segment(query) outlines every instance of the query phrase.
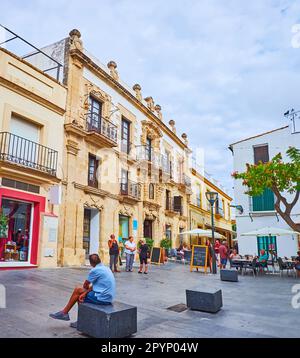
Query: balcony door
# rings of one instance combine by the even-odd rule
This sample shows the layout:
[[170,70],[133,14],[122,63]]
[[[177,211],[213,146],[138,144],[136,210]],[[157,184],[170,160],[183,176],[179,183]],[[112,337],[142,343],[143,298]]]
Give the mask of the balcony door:
[[100,210],[93,208],[84,208],[83,229],[83,249],[85,249],[86,260],[92,254],[98,254],[99,248],[99,243],[100,221]]
[[90,97],[90,107],[88,119],[88,129],[90,130],[94,130],[98,132],[101,132],[101,127],[102,107],[102,103],[94,98],[92,97]]
[[182,214],[182,197],[180,196],[174,196],[174,211],[178,212],[178,213]]
[[124,169],[122,169],[121,172],[121,194],[126,195],[128,195],[128,171]]
[[145,219],[144,221],[144,225],[143,229],[144,233],[144,238],[148,238],[152,239],[153,237],[153,221],[151,220]]
[[151,161],[152,159],[152,141],[151,139],[147,137],[146,144],[145,148],[146,160]]
[[124,118],[122,118],[121,133],[121,149],[123,153],[129,154],[130,148],[130,122]]
[[40,127],[33,123],[29,121],[19,117],[15,115],[12,115],[10,123],[10,133],[12,134],[7,144],[8,146],[9,160],[21,164],[31,165],[33,166],[42,162],[42,153],[39,153],[39,147]]
[[165,202],[166,206],[166,210],[171,210],[171,194],[169,190],[166,190],[166,204]]

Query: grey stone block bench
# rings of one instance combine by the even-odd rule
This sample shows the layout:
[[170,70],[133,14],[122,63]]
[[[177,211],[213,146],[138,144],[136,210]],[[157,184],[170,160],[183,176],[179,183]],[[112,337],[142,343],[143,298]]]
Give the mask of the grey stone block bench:
[[220,277],[221,281],[227,281],[234,282],[238,282],[238,271],[236,269],[230,270],[232,269],[223,269],[221,270],[220,271]]
[[88,303],[79,304],[78,309],[78,313],[77,330],[85,334],[95,338],[122,338],[127,337],[137,332],[137,307],[132,306],[119,302],[115,302],[111,305],[99,305]]
[[219,311],[223,305],[222,298],[222,291],[214,289],[209,289],[202,291],[195,289],[186,290],[186,294],[187,306],[192,310],[205,311],[203,312],[215,313]]

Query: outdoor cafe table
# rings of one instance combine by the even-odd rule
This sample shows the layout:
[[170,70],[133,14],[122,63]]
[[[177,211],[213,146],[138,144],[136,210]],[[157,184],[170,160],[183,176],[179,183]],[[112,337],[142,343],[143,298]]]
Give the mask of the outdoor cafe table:
[[283,260],[283,263],[287,264],[289,267],[293,269],[295,266],[296,262],[292,260]]
[[233,259],[232,258],[231,263],[234,264],[240,268],[242,272],[242,270],[244,265],[246,265],[252,262],[252,260],[251,259],[241,258],[236,258],[238,259]]

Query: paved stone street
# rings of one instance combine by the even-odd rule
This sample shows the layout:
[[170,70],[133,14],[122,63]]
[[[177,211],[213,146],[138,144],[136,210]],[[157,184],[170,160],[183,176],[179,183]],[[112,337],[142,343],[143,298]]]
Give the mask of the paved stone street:
[[[188,266],[172,263],[162,266],[151,266],[149,275],[138,275],[136,270],[132,273],[123,272],[117,275],[117,300],[138,306],[138,331],[135,337],[287,337],[300,337],[300,332],[298,328],[300,310],[293,309],[291,305],[292,295],[291,291],[292,285],[300,282],[294,278],[275,275],[266,275],[254,279],[251,275],[239,277],[239,283],[221,282],[218,275],[214,276],[195,272],[190,273]],[[7,295],[7,309],[0,309],[0,337],[85,337],[69,326],[69,322],[55,321],[48,317],[49,312],[57,311],[64,305],[74,286],[83,282],[88,272],[88,268],[60,268],[56,269],[38,269],[14,271],[2,271],[0,275],[0,283],[6,285]],[[166,309],[167,307],[181,303],[185,303],[185,288],[205,288],[214,287],[223,289],[223,308],[218,314],[211,314],[186,310],[180,314]],[[74,308],[70,316],[75,321],[78,308]]]

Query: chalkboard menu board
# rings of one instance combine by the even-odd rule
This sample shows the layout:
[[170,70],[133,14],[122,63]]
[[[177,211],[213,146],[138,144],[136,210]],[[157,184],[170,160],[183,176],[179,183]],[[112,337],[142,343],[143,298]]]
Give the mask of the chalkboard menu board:
[[163,250],[159,247],[153,247],[151,251],[151,254],[150,259],[151,263],[160,264],[161,262],[161,250]]
[[192,272],[193,267],[194,268],[204,268],[204,269],[206,273],[207,265],[208,247],[205,245],[193,245],[192,250],[192,255],[190,268]]

